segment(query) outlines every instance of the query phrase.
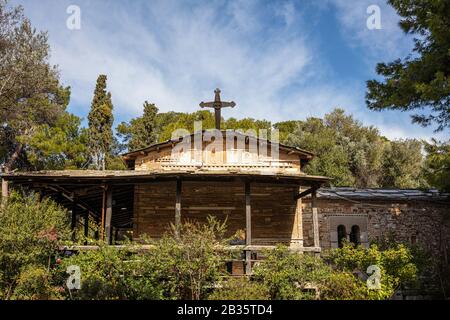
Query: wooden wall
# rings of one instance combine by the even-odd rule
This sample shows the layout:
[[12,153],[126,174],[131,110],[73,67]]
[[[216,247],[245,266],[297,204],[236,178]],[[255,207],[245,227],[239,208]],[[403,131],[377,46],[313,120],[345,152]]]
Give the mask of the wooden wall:
[[291,153],[283,149],[280,149],[272,155],[271,147],[262,143],[260,144],[254,139],[247,141],[242,145],[228,141],[226,136],[222,138],[223,144],[218,143],[204,142],[197,148],[193,141],[181,142],[173,146],[167,145],[148,152],[143,152],[135,158],[135,170],[139,171],[144,170],[151,170],[166,171],[195,168],[201,164],[204,169],[213,170],[230,170],[275,171],[288,174],[297,174],[301,172],[300,155],[297,153]]
[[[245,230],[245,206],[244,183],[240,182],[182,182],[181,211],[182,221],[190,220],[194,221],[205,222],[208,215],[213,215],[222,221],[227,217],[228,234],[232,235],[239,230]],[[298,187],[284,185],[251,183],[252,231],[253,244],[272,244],[276,242],[284,242],[289,243],[292,235],[296,203],[292,195]],[[145,233],[152,238],[158,238],[168,230],[169,224],[174,222],[175,216],[175,205],[176,181],[172,182],[163,182],[136,185],[135,190],[134,217],[134,239]]]

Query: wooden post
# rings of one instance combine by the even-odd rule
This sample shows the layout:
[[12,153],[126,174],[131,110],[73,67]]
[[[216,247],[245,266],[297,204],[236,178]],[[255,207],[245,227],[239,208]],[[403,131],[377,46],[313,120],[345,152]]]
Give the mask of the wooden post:
[[317,201],[317,197],[316,190],[314,190],[312,194],[311,200],[312,212],[313,227],[314,243],[314,247],[316,248],[320,247],[319,234],[319,227],[318,216]]
[[8,185],[8,181],[6,179],[2,178],[2,193],[1,206],[4,207],[4,205],[5,205],[9,195]]
[[[87,238],[89,234],[89,213],[90,213],[87,209],[84,216],[84,234],[85,238]],[[87,239],[85,239],[85,245],[87,245]]]
[[[302,248],[303,246],[303,223],[302,218],[303,220],[302,213],[302,198],[298,198],[294,201],[296,201],[296,206],[294,216],[293,229],[291,238],[291,242],[290,244],[292,248]],[[298,192],[300,195],[301,191],[301,187],[298,188]]]
[[[250,182],[246,181],[245,184],[245,197],[246,219],[246,245],[249,246],[252,244],[251,223],[251,208],[250,187]],[[251,262],[251,251],[246,249],[245,254],[245,273],[249,275],[250,274],[252,269]]]
[[105,241],[108,245],[111,244],[111,231],[112,227],[111,223],[112,219],[112,190],[109,186],[106,191],[106,204],[105,225]]
[[100,224],[100,238],[103,242],[105,240],[104,237],[105,216],[106,196],[106,186],[103,186],[102,199],[101,219]]
[[72,203],[71,222],[71,230],[72,236],[71,234],[72,241],[76,241],[76,231],[77,207],[76,198],[73,194],[72,199]]
[[182,187],[182,183],[181,179],[177,179],[176,186],[176,195],[175,214],[175,233],[176,237],[179,237],[179,233],[181,225],[181,197]]

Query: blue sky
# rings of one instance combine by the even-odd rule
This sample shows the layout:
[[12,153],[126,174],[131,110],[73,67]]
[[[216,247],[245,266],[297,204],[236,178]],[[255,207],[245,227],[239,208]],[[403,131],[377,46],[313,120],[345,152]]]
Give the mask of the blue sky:
[[[251,0],[231,1],[138,1],[116,1],[13,0],[11,4],[21,4],[35,27],[48,31],[52,54],[51,61],[59,66],[63,83],[72,87],[70,111],[85,119],[89,110],[96,79],[99,73],[108,74],[108,88],[112,93],[116,122],[128,120],[141,114],[144,100],[156,103],[162,113],[169,110],[188,112],[199,110],[198,102],[213,99],[213,89],[220,86],[224,100],[235,100],[237,108],[224,110],[223,116],[264,118],[275,122],[323,115],[336,107],[341,107],[367,125],[375,125],[388,138],[448,138],[448,133],[433,134],[433,129],[411,124],[409,114],[394,111],[374,112],[367,109],[364,100],[366,80],[376,77],[375,70],[376,63],[406,56],[412,48],[412,40],[404,35],[397,25],[399,18],[393,9],[380,0],[317,0],[255,1]],[[366,27],[367,7],[374,4],[381,8],[381,30],[370,30]],[[81,11],[81,30],[70,30],[65,25],[70,15],[65,11],[69,5],[78,5]]]

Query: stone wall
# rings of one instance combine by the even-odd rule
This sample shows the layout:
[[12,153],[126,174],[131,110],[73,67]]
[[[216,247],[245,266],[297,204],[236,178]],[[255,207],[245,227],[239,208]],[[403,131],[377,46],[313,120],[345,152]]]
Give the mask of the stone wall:
[[[359,225],[361,232],[360,243],[367,243],[391,237],[398,241],[419,245],[436,253],[448,251],[450,247],[450,224],[444,222],[443,217],[444,213],[449,213],[450,208],[448,203],[440,201],[412,200],[401,201],[385,200],[369,201],[371,200],[359,201],[328,199],[319,197],[317,201],[320,227],[320,244],[322,248],[330,248],[335,243],[336,225],[341,224],[348,226]],[[310,198],[305,198],[302,205],[303,209],[304,242],[305,246],[312,246],[313,242],[312,223],[312,214]]]

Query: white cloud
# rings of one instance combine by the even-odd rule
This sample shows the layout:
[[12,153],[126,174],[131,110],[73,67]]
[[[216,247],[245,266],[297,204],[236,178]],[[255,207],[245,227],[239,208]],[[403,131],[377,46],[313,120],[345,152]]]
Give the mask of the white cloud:
[[282,17],[283,17],[286,26],[290,26],[294,21],[296,17],[297,14],[294,3],[290,1],[283,3],[276,7],[276,14]]
[[[59,64],[63,79],[73,87],[73,103],[88,108],[97,75],[105,72],[108,76],[108,87],[112,94],[117,114],[125,116],[137,116],[145,99],[157,103],[162,110],[197,111],[199,101],[213,98],[213,89],[218,86],[223,88],[223,94],[237,101],[240,108],[234,109],[237,117],[255,115],[271,117],[273,109],[270,101],[275,101],[279,91],[292,82],[310,61],[310,51],[303,38],[290,36],[296,30],[271,30],[272,36],[257,44],[256,39],[264,13],[258,11],[259,4],[250,1],[223,3],[227,10],[219,10],[212,5],[193,6],[188,10],[177,2],[164,1],[159,3],[142,3],[127,10],[141,10],[141,16],[131,16],[131,12],[119,11],[114,5],[107,7],[111,10],[98,17],[106,5],[99,3],[79,4],[82,11],[82,30],[73,32],[55,25],[56,19],[51,22],[41,22],[50,31],[54,62]],[[287,11],[281,19],[292,21]],[[294,10],[288,4],[285,10]],[[223,12],[229,13],[222,17]]]
[[[380,114],[374,115],[364,107],[364,83],[342,83],[338,77],[332,76],[332,67],[323,58],[314,37],[318,34],[311,31],[303,20],[306,12],[299,12],[290,0],[275,6],[263,6],[256,0],[227,1],[219,0],[199,3],[186,1],[135,1],[127,3],[96,1],[77,1],[82,11],[81,31],[70,31],[65,27],[66,9],[70,1],[45,0],[37,1],[23,1],[26,13],[38,28],[49,30],[53,62],[59,65],[63,81],[72,87],[71,111],[86,116],[90,105],[96,78],[101,73],[108,74],[108,88],[112,93],[116,119],[128,119],[141,114],[144,100],[156,103],[161,111],[199,111],[198,102],[213,99],[213,89],[221,87],[224,100],[235,100],[237,108],[224,110],[224,116],[264,118],[276,121],[321,116],[338,105],[366,123],[384,126],[382,130],[397,135],[404,136],[404,128],[409,126],[409,118],[403,115],[402,123],[397,126]],[[367,1],[350,4],[343,0],[329,0],[333,5],[347,39],[355,46],[362,46],[373,54],[388,51],[393,54],[403,42],[401,33],[397,27],[395,13],[382,6],[382,30],[369,31],[365,26]]]
[[[381,57],[388,60],[404,56],[409,53],[412,48],[412,39],[404,34],[398,25],[400,18],[392,7],[381,0],[360,0],[356,1],[340,0],[329,0],[329,2],[336,11],[336,16],[342,27],[342,32],[344,36],[352,45],[362,47],[366,53],[366,59],[372,62],[374,57],[378,58]],[[369,29],[366,24],[367,20],[371,14],[367,14],[367,8],[372,5],[380,7],[381,29]]]

